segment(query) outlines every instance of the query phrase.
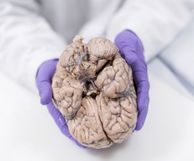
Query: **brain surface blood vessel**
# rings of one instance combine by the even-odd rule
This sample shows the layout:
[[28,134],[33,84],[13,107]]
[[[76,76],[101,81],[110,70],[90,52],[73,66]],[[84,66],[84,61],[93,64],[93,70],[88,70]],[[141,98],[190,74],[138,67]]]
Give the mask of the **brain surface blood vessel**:
[[110,40],[99,37],[91,39],[88,43],[84,43],[82,37],[76,36],[71,44],[67,46],[60,58],[52,81],[53,96],[53,100],[56,106],[63,115],[66,120],[71,135],[83,145],[89,147],[100,149],[109,147],[114,144],[123,142],[132,132],[135,127],[137,116],[137,112],[136,95],[133,82],[132,72],[131,68],[120,55],[118,49]]

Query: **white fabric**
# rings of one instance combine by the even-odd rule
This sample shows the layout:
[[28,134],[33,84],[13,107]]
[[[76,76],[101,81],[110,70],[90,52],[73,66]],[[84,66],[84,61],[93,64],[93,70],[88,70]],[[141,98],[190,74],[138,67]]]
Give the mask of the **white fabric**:
[[[153,62],[149,64],[149,72],[153,74],[162,82],[163,82],[171,88],[178,93],[179,93],[183,96],[188,98],[189,99],[193,99],[191,93],[185,87],[180,80],[176,78],[178,77],[170,70],[169,69],[163,62],[160,58],[155,58]],[[154,99],[154,96],[153,98],[150,99]],[[155,94],[158,95],[158,93]],[[174,50],[177,51],[179,50]]]
[[114,0],[87,0],[83,1],[77,0],[36,0],[0,0],[0,70],[15,80],[32,89],[35,89],[34,81],[37,68],[44,61],[51,58],[58,57],[65,45],[65,41],[69,42],[74,35],[78,33],[82,34],[88,39],[94,36],[100,36],[105,34],[113,40],[115,35],[123,29],[127,28],[133,30],[141,38],[145,48],[146,59],[148,60],[155,55],[171,41],[188,23],[193,13],[193,0],[125,0],[116,1]]
[[[183,85],[194,95],[194,18],[192,22],[185,30],[185,31],[180,34],[171,46],[170,46],[162,53],[160,57],[164,62],[171,70],[176,76]],[[175,48],[178,48],[177,53],[173,52]]]
[[143,43],[145,50],[145,54],[146,60],[153,58],[156,54],[173,40],[177,34],[179,32],[188,24],[192,16],[192,9],[188,7],[187,3],[182,0],[148,0],[132,0],[127,2],[112,19],[108,29],[108,35],[112,40],[118,32],[122,30],[127,28],[132,30],[139,36]]

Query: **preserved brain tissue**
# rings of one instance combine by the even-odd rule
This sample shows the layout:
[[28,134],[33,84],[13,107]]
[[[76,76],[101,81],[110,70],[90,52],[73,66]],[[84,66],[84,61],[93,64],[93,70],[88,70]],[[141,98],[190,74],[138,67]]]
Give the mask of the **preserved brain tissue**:
[[91,39],[88,43],[84,43],[82,36],[76,36],[71,44],[67,46],[60,58],[52,81],[53,97],[53,101],[58,109],[63,115],[67,122],[68,127],[71,134],[78,142],[85,146],[97,149],[106,148],[114,144],[123,142],[132,132],[135,127],[137,118],[137,112],[136,95],[133,82],[132,72],[131,68],[120,55],[118,49],[110,40],[99,37]]

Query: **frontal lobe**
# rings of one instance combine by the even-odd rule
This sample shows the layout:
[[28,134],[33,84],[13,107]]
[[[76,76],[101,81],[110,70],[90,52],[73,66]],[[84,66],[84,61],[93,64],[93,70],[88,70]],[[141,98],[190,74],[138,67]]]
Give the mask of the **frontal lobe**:
[[120,143],[130,135],[135,127],[137,116],[137,112],[136,95],[133,83],[132,71],[125,61],[120,55],[116,46],[109,40],[100,37],[92,39],[86,45],[81,37],[75,37],[72,44],[68,45],[64,52],[61,56],[52,82],[53,94],[53,100],[56,106],[63,115],[66,120],[71,135],[83,145],[97,149],[110,147],[113,143]]

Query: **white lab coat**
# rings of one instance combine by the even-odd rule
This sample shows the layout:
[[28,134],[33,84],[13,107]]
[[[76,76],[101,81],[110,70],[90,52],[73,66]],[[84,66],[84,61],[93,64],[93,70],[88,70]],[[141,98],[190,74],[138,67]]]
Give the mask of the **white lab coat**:
[[177,34],[189,23],[193,14],[194,3],[193,0],[109,0],[86,0],[82,1],[78,0],[0,0],[0,71],[16,81],[31,89],[35,89],[35,78],[36,72],[40,64],[46,60],[59,57],[67,43],[69,43],[74,35],[79,34],[83,35],[87,40],[95,36],[105,36],[114,41],[115,36],[124,29],[129,29],[134,31],[139,36],[143,43],[145,50],[145,54],[146,60],[149,60],[155,56],[174,39]]

